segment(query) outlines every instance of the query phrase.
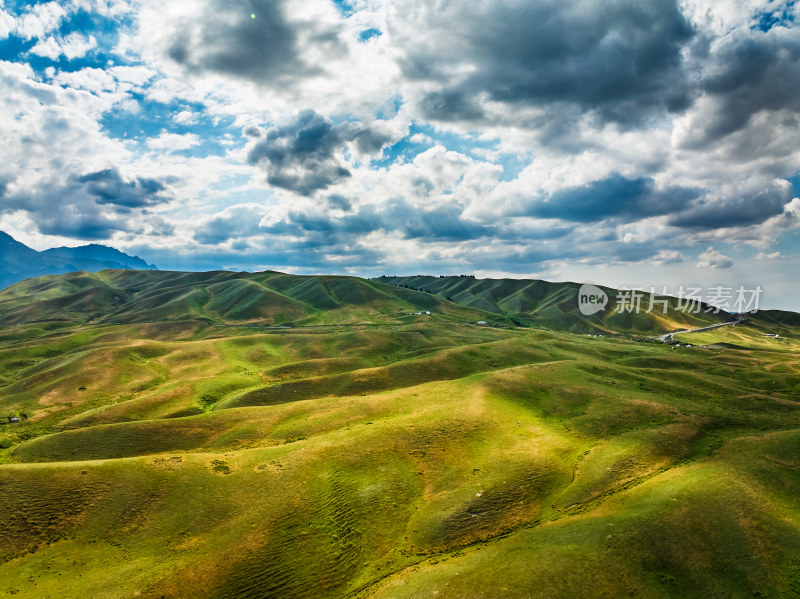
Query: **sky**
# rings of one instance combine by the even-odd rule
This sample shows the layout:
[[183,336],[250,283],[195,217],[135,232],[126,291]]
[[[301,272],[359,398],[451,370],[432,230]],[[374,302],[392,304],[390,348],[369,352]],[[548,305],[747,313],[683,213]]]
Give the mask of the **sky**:
[[800,311],[796,274],[800,261],[800,3],[777,0],[500,0],[180,0],[68,0],[57,2],[0,2],[0,228],[35,249],[100,242],[139,256],[163,269],[194,270],[224,269],[360,275],[459,274],[599,283],[619,287],[742,286],[763,288],[762,306]]

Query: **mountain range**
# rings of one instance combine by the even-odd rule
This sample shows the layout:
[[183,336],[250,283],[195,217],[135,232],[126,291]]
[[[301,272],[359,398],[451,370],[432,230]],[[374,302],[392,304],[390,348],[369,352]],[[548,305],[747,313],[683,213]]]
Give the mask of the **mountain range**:
[[136,256],[131,256],[108,246],[93,244],[76,247],[60,247],[52,248],[39,252],[16,240],[5,232],[0,231],[0,289],[25,279],[53,274],[60,274],[78,271],[94,272],[106,269],[120,269],[131,268],[141,270],[157,270],[156,266],[148,263]]

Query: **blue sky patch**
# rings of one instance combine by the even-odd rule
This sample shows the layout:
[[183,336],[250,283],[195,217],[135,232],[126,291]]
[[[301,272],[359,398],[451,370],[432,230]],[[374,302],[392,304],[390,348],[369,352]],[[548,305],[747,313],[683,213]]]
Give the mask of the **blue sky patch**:
[[359,41],[365,42],[373,38],[381,36],[382,32],[378,29],[374,28],[370,28],[360,32],[359,37]]
[[355,12],[355,10],[351,4],[346,0],[332,0],[333,3],[342,16],[347,17],[345,18],[352,16]]
[[[233,117],[213,119],[205,115],[205,106],[196,103],[178,102],[166,104],[149,100],[142,94],[131,94],[141,108],[134,114],[116,107],[101,118],[101,124],[111,137],[137,141],[146,145],[148,139],[156,137],[162,133],[186,134],[193,133],[201,137],[202,143],[187,150],[179,150],[174,153],[178,155],[193,156],[202,158],[211,155],[223,155],[228,147],[221,144],[222,138],[226,133],[231,133],[234,139],[241,143],[240,129],[233,127]],[[184,111],[192,112],[198,121],[194,123],[175,123],[175,116]]]
[[794,196],[796,197],[800,197],[800,172],[793,177],[786,179],[792,184],[793,188]]
[[[795,4],[794,0],[782,5],[779,9],[772,11],[765,11],[755,16],[755,25],[752,27],[765,33],[775,27],[782,26],[786,26],[794,23],[794,16],[791,11]],[[772,0],[771,4],[776,3]]]

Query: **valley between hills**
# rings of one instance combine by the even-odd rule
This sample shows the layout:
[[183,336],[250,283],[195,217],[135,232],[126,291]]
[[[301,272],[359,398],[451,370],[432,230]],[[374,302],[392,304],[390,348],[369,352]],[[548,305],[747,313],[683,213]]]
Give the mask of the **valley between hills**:
[[675,337],[676,346],[658,341],[664,333],[715,325],[731,318],[724,313],[683,314],[670,298],[667,313],[608,312],[584,317],[577,308],[577,284],[460,277],[361,278],[254,273],[103,270],[46,276],[18,282],[0,293],[0,596],[35,598],[244,598],[745,597],[800,597],[800,314],[772,310],[747,315],[742,323]]

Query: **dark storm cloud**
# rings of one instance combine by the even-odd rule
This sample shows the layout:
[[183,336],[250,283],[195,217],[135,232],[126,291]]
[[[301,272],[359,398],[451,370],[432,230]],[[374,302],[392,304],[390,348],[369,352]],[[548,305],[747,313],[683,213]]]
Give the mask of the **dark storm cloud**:
[[345,197],[339,194],[330,194],[327,199],[329,205],[333,208],[342,209],[340,210],[349,211],[352,207],[351,202]]
[[711,229],[746,226],[760,224],[772,217],[783,213],[785,205],[790,202],[794,194],[790,186],[775,185],[753,192],[741,192],[730,198],[704,198],[691,205],[688,209],[673,216],[669,220],[669,224],[678,227],[700,229]]
[[125,180],[116,168],[112,168],[87,174],[74,178],[74,183],[83,187],[88,194],[93,197],[98,204],[112,204],[118,206],[130,208],[137,208],[164,203],[171,199],[164,184],[157,180],[149,178],[139,177],[129,180]]
[[[703,79],[700,89],[714,103],[707,114],[707,120],[697,124],[699,129],[690,136],[686,146],[698,148],[705,146],[746,127],[754,115],[764,111],[772,112],[786,109],[796,115],[800,93],[800,42],[794,30],[775,28],[765,32],[757,31],[737,32],[724,38],[709,58],[712,65],[709,75]],[[795,130],[799,126],[795,117],[785,123]]]
[[671,213],[683,208],[698,196],[699,192],[691,189],[676,187],[663,190],[656,189],[653,179],[648,178],[628,179],[618,174],[614,174],[608,178],[591,182],[583,186],[563,189],[551,194],[547,200],[540,200],[524,209],[524,214],[541,218],[554,218],[576,222],[592,222],[611,217],[619,217],[625,219],[634,219]]
[[242,132],[245,137],[252,139],[258,139],[263,133],[259,127],[251,125],[244,128]]
[[350,171],[343,166],[335,154],[345,141],[332,123],[313,111],[304,111],[293,122],[285,126],[270,129],[264,138],[255,144],[248,154],[248,162],[253,165],[260,165],[266,168],[268,184],[290,190],[302,195],[310,195],[350,176]]
[[108,239],[117,231],[126,230],[124,221],[106,216],[98,213],[88,213],[79,214],[70,210],[57,210],[49,213],[37,215],[36,224],[38,229],[41,234],[63,236],[92,241]]
[[174,234],[174,228],[159,217],[148,212],[147,207],[169,202],[172,198],[164,182],[144,177],[135,177],[130,180],[125,179],[116,168],[67,177],[66,181],[53,181],[38,186],[34,191],[6,195],[0,208],[4,212],[11,213],[19,210],[26,211],[42,234],[65,236],[85,240],[106,240],[118,231],[157,236]]
[[[407,59],[406,70],[411,76],[439,78],[445,89],[428,94],[421,105],[428,117],[447,120],[447,116],[471,120],[481,117],[480,109],[472,103],[483,92],[492,100],[510,104],[580,106],[582,112],[591,111],[603,119],[625,123],[637,122],[654,109],[680,110],[690,104],[689,82],[682,68],[681,50],[695,35],[673,0],[656,0],[649,2],[622,0],[613,2],[517,2],[504,4],[489,12],[476,5],[459,12],[462,22],[449,36],[446,30],[439,46],[440,56],[412,54]],[[447,81],[438,75],[449,65],[471,65],[473,71],[462,81]],[[413,66],[425,63],[426,58],[431,65],[425,73]]]
[[[500,119],[514,127],[533,130],[550,148],[577,154],[587,149],[576,127],[585,125],[587,116],[598,126],[613,122],[625,128],[653,127],[659,120],[698,109],[679,143],[686,149],[707,150],[731,134],[753,125],[755,115],[783,112],[767,126],[776,130],[773,138],[751,143],[752,136],[733,140],[724,153],[730,164],[755,160],[766,151],[778,159],[793,153],[800,124],[797,99],[800,95],[800,39],[793,27],[774,26],[766,31],[742,27],[718,38],[692,28],[683,15],[676,0],[593,2],[520,2],[460,5],[446,1],[423,15],[437,35],[415,45],[411,32],[407,36],[409,50],[400,62],[407,78],[438,84],[421,98],[418,108],[426,118],[442,122],[461,121],[478,125]],[[760,167],[774,177],[794,176],[793,168],[778,160],[774,166]],[[486,99],[505,109],[488,113]],[[516,113],[519,108],[540,108],[538,112]]]
[[90,241],[109,239],[114,233],[119,232],[156,237],[169,237],[175,234],[175,227],[156,215],[145,213],[130,213],[108,212],[79,208],[74,205],[65,204],[46,211],[30,213],[38,230],[45,235],[55,235]]
[[110,205],[100,205],[82,189],[73,185],[61,186],[50,185],[40,188],[35,195],[21,195],[10,198],[8,202],[4,201],[3,207],[6,211],[25,210],[40,233],[47,235],[54,235],[92,241],[108,239],[116,232],[124,232],[152,236],[170,236],[174,234],[174,227],[159,217],[144,210]]
[[392,141],[392,137],[388,132],[374,128],[359,125],[357,124],[349,123],[344,126],[346,133],[342,133],[344,137],[354,141],[359,151],[363,153],[373,153],[377,152],[390,142]]
[[[204,4],[203,9],[176,24],[176,34],[173,42],[166,52],[169,58],[191,72],[214,72],[243,78],[267,85],[287,75],[297,77],[315,70],[299,58],[297,27],[286,19],[290,4],[279,0],[248,0],[233,2],[222,0],[212,0]],[[314,37],[317,44],[332,46],[331,50],[341,51],[335,36],[325,31],[319,31]]]
[[443,92],[431,92],[423,98],[420,107],[424,114],[432,119],[443,121],[476,120],[484,117],[484,112],[473,97],[469,96],[461,91],[450,90]]
[[379,131],[348,122],[337,125],[312,110],[306,110],[297,115],[294,120],[286,125],[272,128],[250,148],[247,159],[250,164],[263,167],[267,173],[267,182],[274,186],[293,191],[301,195],[308,196],[351,176],[350,171],[341,164],[338,154],[347,142],[354,142],[360,151],[368,152],[377,151],[389,141],[389,136]]

